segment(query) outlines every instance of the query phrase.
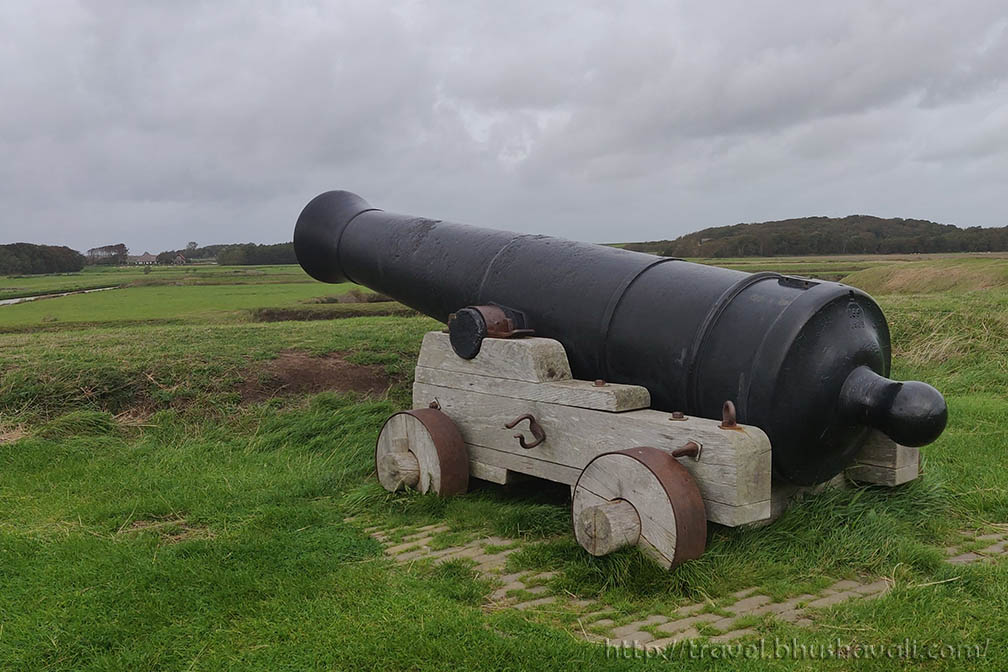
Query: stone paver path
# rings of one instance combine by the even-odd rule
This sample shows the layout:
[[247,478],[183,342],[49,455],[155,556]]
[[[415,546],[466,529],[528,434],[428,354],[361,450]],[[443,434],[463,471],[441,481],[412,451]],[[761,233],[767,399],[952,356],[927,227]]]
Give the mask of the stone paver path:
[[963,534],[971,538],[973,542],[982,542],[983,547],[973,551],[964,552],[963,546],[972,546],[974,543],[967,543],[962,546],[946,548],[946,553],[949,557],[948,562],[952,564],[966,564],[989,558],[1000,556],[1008,553],[1008,530],[1003,530],[998,532],[980,535],[967,531]]
[[[876,598],[888,592],[892,585],[885,579],[871,578],[838,581],[814,594],[805,594],[778,601],[754,588],[739,591],[722,600],[684,605],[667,614],[639,614],[629,622],[612,608],[597,602],[555,593],[546,583],[557,573],[529,571],[504,574],[507,557],[518,550],[518,540],[497,537],[477,539],[461,545],[441,548],[432,543],[437,535],[451,531],[445,525],[429,525],[392,543],[390,536],[394,531],[379,527],[368,528],[366,532],[386,546],[385,551],[395,562],[406,565],[413,562],[432,561],[436,564],[455,559],[468,559],[475,563],[478,572],[499,582],[501,586],[489,595],[489,606],[526,610],[552,606],[571,610],[579,614],[580,634],[591,641],[606,641],[615,646],[660,649],[677,642],[705,636],[712,642],[725,642],[756,633],[751,626],[754,617],[769,616],[801,626],[813,625],[809,610],[829,607],[853,600]],[[992,534],[962,533],[972,541],[945,550],[951,564],[966,564],[1008,554],[1008,529]],[[983,548],[970,551],[963,550],[974,545],[983,541]]]

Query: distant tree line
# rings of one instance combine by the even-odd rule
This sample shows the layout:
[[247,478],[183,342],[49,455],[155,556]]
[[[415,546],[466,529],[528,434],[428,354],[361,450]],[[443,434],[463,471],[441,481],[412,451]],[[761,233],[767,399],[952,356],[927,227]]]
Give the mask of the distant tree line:
[[293,264],[297,263],[293,243],[283,243],[262,245],[250,243],[226,246],[217,253],[217,263],[221,265],[260,265]]
[[293,248],[293,243],[263,244],[248,243],[244,244],[225,244],[198,246],[194,242],[190,242],[185,249],[164,251],[157,255],[157,264],[172,264],[180,255],[188,262],[206,260],[214,260],[221,265],[259,265],[292,264],[297,263]]
[[[0,275],[13,275],[76,272],[81,271],[87,264],[102,265],[123,265],[129,261],[128,250],[125,244],[108,245],[89,249],[86,255],[64,246],[52,246],[24,243],[0,245]],[[269,245],[253,244],[227,244],[200,246],[192,242],[184,249],[162,252],[157,257],[157,264],[173,264],[180,254],[187,262],[216,259],[221,265],[268,265],[297,263],[292,243],[281,243]]]
[[85,257],[76,251],[64,246],[52,246],[23,243],[0,245],[0,275],[13,275],[55,273],[76,272],[82,270],[85,265]]
[[917,253],[1008,251],[1008,227],[992,228],[971,227],[965,229],[924,220],[895,218],[887,219],[864,215],[852,215],[843,218],[811,217],[709,228],[671,240],[626,244],[626,249],[676,257],[726,257]]

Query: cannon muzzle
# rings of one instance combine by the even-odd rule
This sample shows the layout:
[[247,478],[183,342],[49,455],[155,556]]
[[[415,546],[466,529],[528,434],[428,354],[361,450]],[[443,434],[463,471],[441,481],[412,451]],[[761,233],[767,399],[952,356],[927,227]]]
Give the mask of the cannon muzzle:
[[735,402],[738,421],[762,427],[772,441],[775,474],[799,485],[826,481],[849,465],[873,428],[901,443],[916,446],[933,441],[944,429],[948,414],[942,395],[928,384],[890,381],[890,333],[882,310],[868,294],[846,285],[772,273],[748,273],[556,238],[485,229],[381,211],[351,192],[331,191],[314,198],[302,211],[293,237],[299,262],[312,277],[327,282],[352,281],[388,295],[442,322],[465,307],[494,305],[522,318],[522,326],[564,344],[575,377],[646,386],[656,409],[717,418],[726,399]]

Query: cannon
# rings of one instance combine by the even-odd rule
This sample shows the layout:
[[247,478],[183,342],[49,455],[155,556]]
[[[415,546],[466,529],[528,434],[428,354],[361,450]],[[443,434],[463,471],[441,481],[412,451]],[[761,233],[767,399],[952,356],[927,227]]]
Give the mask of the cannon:
[[[942,394],[926,383],[890,381],[890,334],[882,310],[868,294],[847,285],[773,273],[749,273],[557,238],[488,229],[381,211],[353,193],[331,190],[310,201],[297,220],[293,239],[299,262],[309,275],[324,282],[354,282],[385,294],[448,325],[448,334],[428,334],[420,355],[413,410],[393,417],[378,442],[378,472],[386,487],[410,485],[449,494],[462,490],[470,472],[503,482],[512,473],[525,473],[570,482],[586,534],[607,537],[598,548],[608,551],[615,537],[654,547],[656,531],[645,524],[652,516],[637,509],[637,519],[615,501],[634,501],[630,494],[615,492],[606,471],[623,473],[622,483],[637,480],[647,497],[669,502],[688,523],[667,533],[683,542],[698,535],[706,519],[738,525],[768,516],[770,481],[806,486],[824,483],[847,469],[865,447],[887,436],[893,446],[915,448],[935,440],[944,429],[948,414]],[[491,436],[471,426],[481,411],[509,435]],[[689,548],[657,553],[671,565],[697,553]],[[532,438],[502,449],[520,423]],[[420,434],[428,444],[417,457],[412,448]],[[533,413],[515,401],[551,406]],[[573,432],[579,444],[564,447],[564,432]],[[583,477],[590,496],[579,496],[578,479]],[[517,411],[502,424],[501,408]],[[435,474],[438,460],[455,465]],[[550,428],[541,416],[556,418]],[[614,443],[599,445],[597,435]]]

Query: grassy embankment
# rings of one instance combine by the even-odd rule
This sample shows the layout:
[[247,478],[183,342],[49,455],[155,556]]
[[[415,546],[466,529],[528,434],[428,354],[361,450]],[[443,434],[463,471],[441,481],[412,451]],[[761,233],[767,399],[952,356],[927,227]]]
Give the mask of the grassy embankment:
[[248,284],[250,276],[268,276],[269,283],[304,283],[307,279],[304,273],[292,266],[233,267],[210,265],[197,265],[184,267],[141,266],[115,267],[95,266],[86,268],[83,272],[40,275],[0,276],[0,300],[45,294],[52,294],[96,288],[150,284]]
[[[855,574],[890,577],[896,586],[886,597],[820,612],[809,630],[767,618],[752,623],[765,637],[798,637],[807,642],[986,642],[989,669],[1008,667],[1008,567],[1003,563],[951,566],[944,562],[942,547],[961,540],[960,529],[986,530],[1008,522],[1008,398],[1008,262],[957,258],[921,261],[829,259],[717,261],[747,270],[770,269],[830,277],[840,272],[878,297],[892,322],[896,377],[926,379],[947,393],[951,411],[950,429],[925,454],[924,478],[894,491],[870,488],[832,492],[800,504],[768,528],[735,530],[713,527],[705,557],[668,574],[657,571],[634,551],[596,560],[581,552],[570,535],[565,489],[482,487],[456,500],[386,495],[372,477],[373,441],[386,415],[408,404],[411,371],[423,332],[438,325],[423,317],[366,317],[320,322],[256,323],[251,308],[302,308],[300,302],[350,289],[313,283],[295,268],[167,270],[121,276],[146,286],[0,308],[0,400],[0,669],[570,669],[635,669],[669,663],[612,660],[578,638],[577,615],[562,609],[530,613],[482,608],[489,587],[463,562],[395,568],[363,529],[367,521],[415,526],[446,520],[454,528],[443,544],[468,534],[495,533],[525,540],[512,565],[558,571],[552,585],[582,597],[602,599],[631,614],[759,585],[776,595],[794,595]],[[388,394],[377,399],[337,393],[278,395],[254,404],[241,396],[243,382],[266,375],[268,361],[290,350],[318,355],[337,352],[352,364],[373,366],[392,381]],[[714,667],[794,669],[795,661],[732,661]],[[86,274],[30,280],[59,290],[92,280]],[[846,661],[806,661],[798,667],[848,667]],[[961,661],[926,662],[928,669],[959,669]],[[893,661],[881,660],[862,663],[881,670]],[[2,279],[3,287],[24,285],[24,279]]]
[[94,326],[114,327],[147,324],[213,323],[223,321],[274,321],[285,318],[318,319],[355,315],[407,313],[402,306],[390,302],[314,303],[313,299],[332,299],[352,288],[348,285],[325,286],[311,279],[297,266],[231,267],[197,266],[193,267],[153,267],[147,272],[138,268],[91,268],[81,273],[44,276],[0,278],[0,299],[59,293],[104,287],[120,287],[113,291],[29,302],[0,312],[0,331],[68,330]]

